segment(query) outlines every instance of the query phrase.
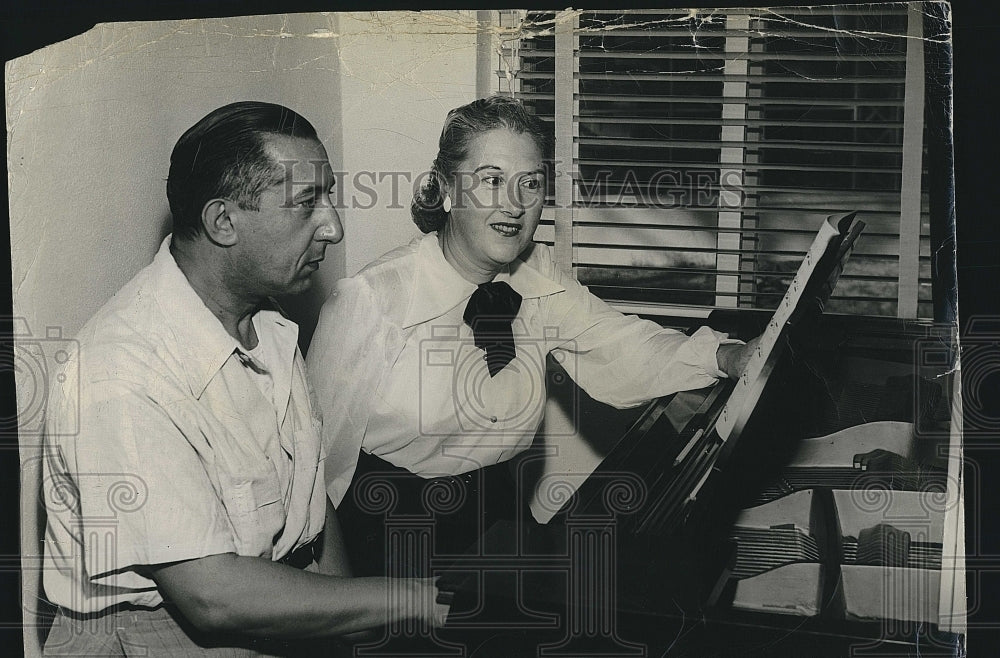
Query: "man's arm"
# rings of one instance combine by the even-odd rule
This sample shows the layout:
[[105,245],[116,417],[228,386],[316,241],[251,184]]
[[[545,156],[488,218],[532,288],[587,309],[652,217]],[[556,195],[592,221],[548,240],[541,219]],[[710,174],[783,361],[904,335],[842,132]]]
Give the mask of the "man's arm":
[[149,567],[148,571],[166,600],[175,604],[187,620],[202,631],[234,633],[281,638],[302,638],[341,635],[385,625],[394,620],[419,619],[431,626],[443,625],[449,607],[436,603],[437,589],[431,579],[350,578],[312,573],[261,558],[239,556],[227,553],[174,563]]

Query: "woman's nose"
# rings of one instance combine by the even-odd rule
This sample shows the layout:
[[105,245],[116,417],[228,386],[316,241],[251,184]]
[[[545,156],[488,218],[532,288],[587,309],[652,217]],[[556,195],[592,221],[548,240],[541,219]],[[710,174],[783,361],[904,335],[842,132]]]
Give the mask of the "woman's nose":
[[504,198],[502,201],[502,211],[506,214],[514,218],[519,217],[524,214],[525,210],[524,204],[520,196],[520,190],[518,185],[513,185],[505,187]]

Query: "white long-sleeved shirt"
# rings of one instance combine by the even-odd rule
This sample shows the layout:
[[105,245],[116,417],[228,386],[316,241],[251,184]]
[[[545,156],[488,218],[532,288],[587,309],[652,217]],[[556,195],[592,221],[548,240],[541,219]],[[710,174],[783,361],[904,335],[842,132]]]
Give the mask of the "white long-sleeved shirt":
[[466,280],[445,260],[436,234],[429,234],[386,254],[354,276],[340,281],[324,306],[307,357],[308,373],[322,410],[328,496],[337,506],[351,483],[360,448],[423,477],[459,474],[508,459],[529,447],[541,421],[545,403],[546,355],[552,353],[576,383],[595,399],[620,408],[636,406],[656,397],[710,385],[726,374],[717,366],[716,351],[726,335],[703,328],[690,337],[647,320],[620,314],[556,267],[548,247],[535,244],[494,279],[506,282],[523,297],[513,328],[517,357],[491,379],[481,349],[475,347],[471,330],[463,321],[465,305],[477,286]]

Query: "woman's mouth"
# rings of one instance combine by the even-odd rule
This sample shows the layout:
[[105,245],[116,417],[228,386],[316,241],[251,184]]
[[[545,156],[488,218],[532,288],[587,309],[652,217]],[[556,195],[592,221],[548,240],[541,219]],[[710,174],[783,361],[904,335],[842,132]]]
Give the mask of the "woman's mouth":
[[516,236],[520,233],[522,226],[518,224],[502,223],[494,223],[489,226],[496,232],[505,237],[512,237]]

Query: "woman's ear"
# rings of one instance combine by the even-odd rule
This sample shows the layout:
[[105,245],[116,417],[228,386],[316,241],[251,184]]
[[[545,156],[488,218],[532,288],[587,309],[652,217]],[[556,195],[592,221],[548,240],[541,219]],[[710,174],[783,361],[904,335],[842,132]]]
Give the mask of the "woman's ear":
[[451,183],[445,177],[435,171],[433,174],[438,186],[442,200],[446,197],[453,197]]
[[440,196],[442,203],[442,210],[446,213],[450,213],[452,209],[458,200],[456,196],[457,191],[454,184],[454,181],[447,178],[440,174],[434,173],[438,183]]
[[214,242],[222,246],[232,246],[238,242],[238,233],[231,212],[239,209],[235,201],[218,198],[209,200],[203,208],[201,216],[202,225],[206,235]]

